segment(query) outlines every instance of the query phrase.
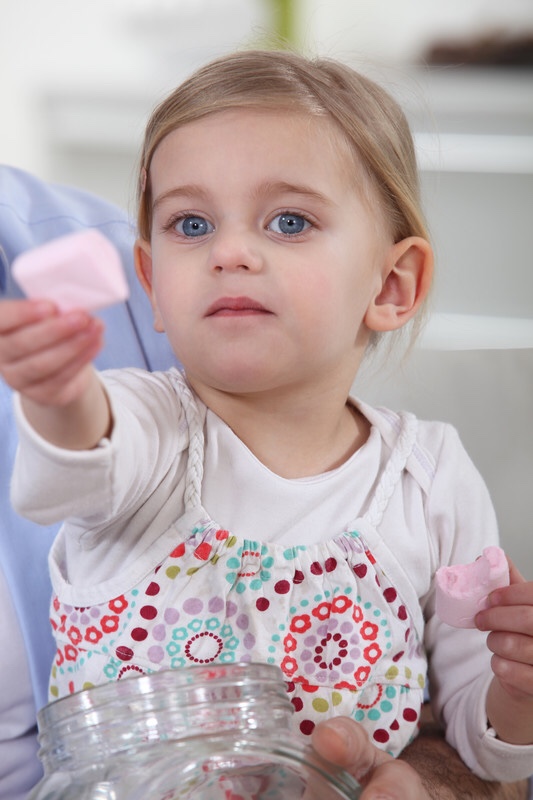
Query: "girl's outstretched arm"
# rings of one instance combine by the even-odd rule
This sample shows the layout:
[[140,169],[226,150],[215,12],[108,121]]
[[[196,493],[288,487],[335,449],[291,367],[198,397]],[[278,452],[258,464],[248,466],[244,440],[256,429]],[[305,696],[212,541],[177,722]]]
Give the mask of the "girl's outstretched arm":
[[494,676],[487,698],[487,717],[499,738],[509,743],[527,745],[533,744],[533,581],[526,581],[513,563],[509,559],[510,571],[510,585],[492,592],[489,598],[490,608],[477,614],[476,621],[478,629],[489,632],[487,644],[493,655],[491,664]]
[[111,417],[106,395],[91,362],[102,346],[103,324],[82,310],[61,314],[53,304],[47,301],[10,300],[0,302],[0,375],[21,397],[22,406],[29,422],[38,434],[54,445],[69,449],[90,449],[110,430]]

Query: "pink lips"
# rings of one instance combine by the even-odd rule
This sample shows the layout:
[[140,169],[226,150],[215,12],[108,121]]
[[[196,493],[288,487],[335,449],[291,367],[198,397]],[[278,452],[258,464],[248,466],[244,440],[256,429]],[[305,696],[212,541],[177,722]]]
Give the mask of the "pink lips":
[[216,317],[228,316],[230,317],[263,314],[267,314],[271,313],[260,303],[248,297],[224,297],[217,300],[210,305],[206,313],[206,317],[218,316]]

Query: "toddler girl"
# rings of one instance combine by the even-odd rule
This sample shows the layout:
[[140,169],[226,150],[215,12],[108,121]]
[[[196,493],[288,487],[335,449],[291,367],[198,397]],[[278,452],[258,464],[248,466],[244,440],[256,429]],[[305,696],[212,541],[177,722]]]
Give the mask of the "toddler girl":
[[[101,323],[82,314],[60,315],[50,306],[26,312],[2,337],[2,374],[16,390],[21,445],[13,480],[13,503],[20,512],[41,523],[66,519],[50,557],[54,590],[51,619],[58,645],[50,683],[50,699],[136,673],[217,662],[264,661],[281,665],[295,709],[295,729],[305,738],[318,720],[344,713],[363,723],[373,741],[395,755],[416,735],[429,657],[432,701],[452,743],[480,776],[508,780],[533,772],[533,587],[512,570],[512,586],[493,597],[492,608],[477,617],[478,630],[456,630],[443,625],[434,615],[434,574],[439,565],[471,561],[497,540],[496,520],[483,483],[450,426],[367,405],[349,394],[365,352],[383,334],[417,322],[431,283],[432,255],[420,208],[413,143],[402,111],[380,87],[342,64],[276,52],[243,52],[220,59],[199,70],[157,108],[147,127],[139,183],[139,238],[135,246],[136,272],[152,304],[156,329],[166,334],[184,369],[152,374],[133,369],[97,374],[90,363],[101,344]],[[493,664],[483,630],[496,630],[489,639]]]

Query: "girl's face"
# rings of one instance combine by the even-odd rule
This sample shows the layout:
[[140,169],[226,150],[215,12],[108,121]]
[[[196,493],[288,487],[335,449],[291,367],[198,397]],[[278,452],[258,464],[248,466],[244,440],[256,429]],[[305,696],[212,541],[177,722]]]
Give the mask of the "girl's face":
[[154,155],[150,171],[154,204],[151,242],[138,242],[136,256],[138,273],[153,303],[156,329],[165,331],[194,388],[201,397],[209,390],[248,394],[312,388],[337,382],[349,391],[368,340],[367,310],[382,288],[384,274],[390,267],[393,246],[376,211],[373,215],[354,179],[354,160],[329,121],[314,118],[311,123],[299,114],[240,110],[220,112],[175,130],[162,141]]

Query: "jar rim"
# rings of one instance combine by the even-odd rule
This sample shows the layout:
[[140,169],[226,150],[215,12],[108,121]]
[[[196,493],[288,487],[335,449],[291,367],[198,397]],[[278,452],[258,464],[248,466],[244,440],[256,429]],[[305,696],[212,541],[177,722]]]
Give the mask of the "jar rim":
[[166,669],[151,673],[134,675],[79,691],[51,702],[38,711],[38,722],[40,730],[51,724],[59,722],[80,712],[88,711],[112,701],[135,699],[164,691],[186,689],[204,682],[213,686],[227,684],[234,686],[239,686],[253,681],[264,688],[285,685],[285,677],[278,665],[254,662],[239,662],[232,664],[193,665],[185,668]]

